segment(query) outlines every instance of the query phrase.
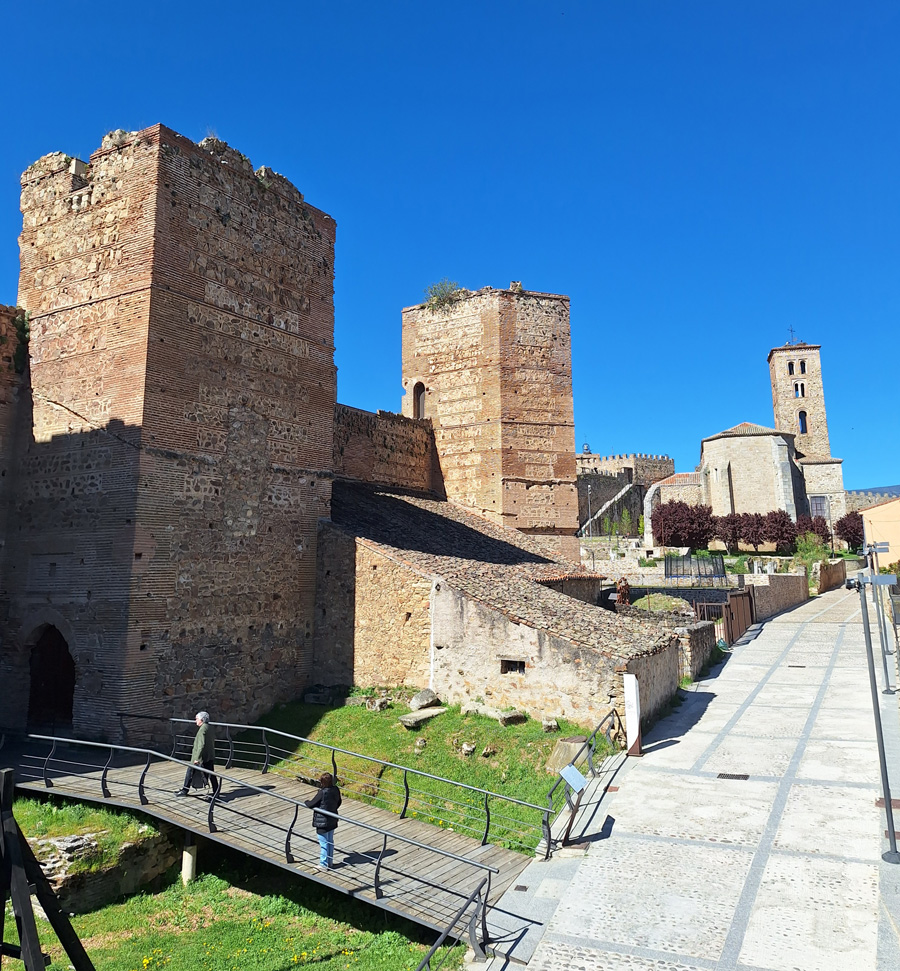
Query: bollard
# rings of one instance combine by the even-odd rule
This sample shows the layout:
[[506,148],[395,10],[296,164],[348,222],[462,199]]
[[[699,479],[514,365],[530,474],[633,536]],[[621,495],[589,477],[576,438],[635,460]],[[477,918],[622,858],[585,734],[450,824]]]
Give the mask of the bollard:
[[182,883],[185,887],[196,878],[197,862],[197,855],[198,847],[195,841],[194,835],[190,832],[186,832],[182,858],[182,870],[181,875]]

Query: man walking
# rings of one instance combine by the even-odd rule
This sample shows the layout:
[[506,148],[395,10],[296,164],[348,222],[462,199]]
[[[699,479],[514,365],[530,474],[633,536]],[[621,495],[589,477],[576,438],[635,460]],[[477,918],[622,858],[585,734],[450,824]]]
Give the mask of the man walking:
[[200,766],[204,769],[211,770],[207,777],[212,788],[212,797],[217,794],[219,786],[219,779],[211,772],[214,768],[215,746],[215,737],[213,729],[209,722],[209,713],[205,711],[196,713],[195,720],[198,729],[194,741],[191,756],[192,766],[187,769],[182,788],[174,794],[179,797],[188,796],[194,771],[193,766]]

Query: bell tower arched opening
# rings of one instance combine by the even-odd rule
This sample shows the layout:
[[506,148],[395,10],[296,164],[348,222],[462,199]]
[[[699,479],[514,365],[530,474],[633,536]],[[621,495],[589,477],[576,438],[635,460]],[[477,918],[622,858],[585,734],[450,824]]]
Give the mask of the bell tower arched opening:
[[28,719],[28,728],[51,727],[56,730],[72,727],[73,705],[76,678],[75,664],[64,637],[56,627],[49,625],[40,633],[31,650],[30,663],[30,681]]

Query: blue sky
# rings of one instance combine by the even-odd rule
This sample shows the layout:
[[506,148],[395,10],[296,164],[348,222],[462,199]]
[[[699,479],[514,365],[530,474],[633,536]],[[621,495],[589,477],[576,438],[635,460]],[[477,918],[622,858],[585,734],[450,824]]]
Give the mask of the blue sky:
[[843,459],[848,489],[900,483],[897,451],[900,155],[900,5],[888,2],[686,0],[674,2],[348,2],[95,4],[88,10],[52,1],[13,7],[4,14],[7,57],[0,111],[6,136],[0,167],[0,303],[16,302],[19,173],[37,158],[56,149],[86,159],[108,130],[163,123],[198,141],[212,131],[252,159],[282,172],[317,206],[337,218],[336,331],[339,401],[367,409],[400,409],[400,308],[420,301],[425,286],[446,276],[472,289],[521,280],[526,288],[570,294],[577,441],[602,454],[637,451],[672,454],[679,472],[696,466],[701,438],[745,420],[773,424],[766,354],[790,335],[821,345],[832,452]]

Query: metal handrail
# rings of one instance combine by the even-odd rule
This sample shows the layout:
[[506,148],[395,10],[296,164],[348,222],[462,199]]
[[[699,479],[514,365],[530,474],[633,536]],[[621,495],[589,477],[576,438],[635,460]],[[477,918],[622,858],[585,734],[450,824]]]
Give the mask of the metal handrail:
[[[208,770],[200,766],[151,750],[102,742],[93,742],[85,740],[23,733],[22,738],[52,742],[51,754],[44,761],[44,780],[47,788],[53,787],[47,774],[49,761],[58,743],[133,753],[162,760],[209,775],[214,775],[239,787],[295,806],[307,808],[304,802],[271,790],[262,788],[214,770]],[[317,807],[316,811],[347,824],[398,840],[407,844],[495,874],[500,873],[498,868],[418,841],[398,833]],[[210,819],[210,832],[217,832]],[[215,800],[214,796],[210,805],[210,818]],[[146,766],[141,776],[142,780],[146,777]],[[104,798],[110,798],[105,791]]]
[[[596,751],[596,736],[607,723],[609,724],[604,733],[608,743],[612,745],[611,733],[615,728],[621,730],[621,718],[616,710],[612,709],[601,721],[575,754],[569,764],[575,766],[586,749],[589,770],[592,776],[596,774],[596,769],[594,763],[594,755]],[[570,810],[574,811],[576,807],[572,802],[571,795],[574,791],[561,774],[548,792],[548,804],[547,811],[548,815],[554,813],[554,795],[557,789],[562,785],[566,804]],[[549,836],[545,855],[549,855]],[[559,813],[564,811],[561,805]]]
[[[393,768],[478,793],[488,795],[515,804],[543,812],[544,807],[489,790],[452,780],[409,767],[379,759],[375,757],[347,750],[321,742],[277,730],[264,726],[216,722],[210,721],[211,725],[230,729],[253,730],[268,732],[345,755],[376,763],[386,767]],[[170,718],[170,722],[193,724],[192,719]]]
[[[486,953],[474,933],[474,926],[479,914],[483,909],[486,896],[482,897],[482,888],[489,882],[489,878],[484,878],[475,889],[441,934],[435,943],[417,967],[416,971],[439,971],[449,956],[450,951],[434,969],[431,965],[431,960],[446,940],[450,936],[453,929],[459,922],[467,910],[478,897],[479,905],[468,924],[471,944],[478,958],[484,959]],[[460,941],[461,936],[457,936],[455,940]],[[488,941],[485,933],[485,943]]]

